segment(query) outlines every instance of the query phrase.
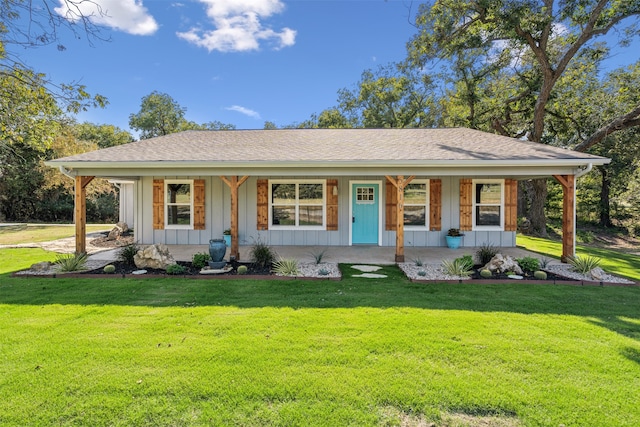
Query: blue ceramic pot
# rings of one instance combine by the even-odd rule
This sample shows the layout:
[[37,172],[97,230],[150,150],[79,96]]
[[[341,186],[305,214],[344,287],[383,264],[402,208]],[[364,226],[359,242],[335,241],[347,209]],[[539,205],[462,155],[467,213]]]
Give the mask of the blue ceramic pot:
[[212,262],[219,262],[223,259],[226,252],[227,247],[223,239],[212,239],[209,243],[209,252]]
[[452,249],[456,249],[460,246],[462,238],[461,236],[445,236],[446,238],[446,242],[448,247]]

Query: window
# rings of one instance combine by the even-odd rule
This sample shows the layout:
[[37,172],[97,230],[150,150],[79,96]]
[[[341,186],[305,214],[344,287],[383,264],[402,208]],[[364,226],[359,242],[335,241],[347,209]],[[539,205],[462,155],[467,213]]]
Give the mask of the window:
[[479,229],[484,229],[503,230],[504,180],[473,180],[474,220],[474,228]]
[[404,225],[407,227],[428,227],[429,186],[429,182],[425,180],[425,181],[414,180],[405,187],[404,192]]
[[175,229],[180,228],[193,229],[193,180],[166,180],[165,183],[165,227],[169,229],[173,228]]
[[271,214],[270,223],[271,227],[294,228],[324,229],[325,225],[325,180],[306,180],[304,181],[270,181],[270,212]]

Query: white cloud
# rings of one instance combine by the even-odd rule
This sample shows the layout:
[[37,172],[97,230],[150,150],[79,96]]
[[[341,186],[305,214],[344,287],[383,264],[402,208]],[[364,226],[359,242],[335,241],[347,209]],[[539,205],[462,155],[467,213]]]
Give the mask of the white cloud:
[[60,6],[54,9],[57,13],[70,21],[77,21],[80,13],[84,17],[89,17],[92,22],[97,25],[109,27],[115,29],[134,35],[149,35],[155,33],[158,28],[158,24],[143,5],[141,0],[100,0],[77,2],[73,2],[73,9],[69,9],[69,3],[63,0],[59,0]]
[[245,115],[256,119],[260,119],[260,115],[259,113],[255,111],[241,106],[235,105],[231,106],[224,109],[231,111],[235,111]]
[[283,11],[285,5],[279,0],[198,0],[206,5],[207,15],[211,20],[215,29],[206,29],[199,27],[194,27],[185,32],[178,32],[177,36],[198,46],[206,48],[210,52],[215,50],[223,52],[249,51],[259,49],[262,41],[270,43],[274,49],[278,50],[295,44],[296,31],[286,27],[276,31],[263,25],[263,20]]

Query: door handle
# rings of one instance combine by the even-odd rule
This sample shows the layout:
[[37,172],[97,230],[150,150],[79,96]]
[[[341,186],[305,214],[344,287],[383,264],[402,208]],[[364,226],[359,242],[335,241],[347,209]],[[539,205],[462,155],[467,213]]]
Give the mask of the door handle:
[[353,216],[352,219],[352,223],[355,223],[355,216]]

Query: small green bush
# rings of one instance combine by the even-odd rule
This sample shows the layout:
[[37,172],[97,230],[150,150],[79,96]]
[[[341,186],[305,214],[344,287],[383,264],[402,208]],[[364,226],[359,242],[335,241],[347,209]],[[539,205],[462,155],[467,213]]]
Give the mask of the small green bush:
[[211,259],[210,255],[207,253],[195,253],[192,258],[192,263],[194,267],[198,268],[202,268],[206,266],[207,264]]
[[421,270],[419,271],[418,272],[418,276],[425,277],[427,273],[425,272],[427,271]]
[[115,273],[116,269],[114,265],[110,264],[108,265],[106,265],[103,269],[104,273],[111,274]]
[[58,266],[58,270],[62,272],[72,272],[79,271],[85,269],[86,262],[89,256],[85,253],[81,254],[77,254],[61,254],[57,256],[55,262]]
[[590,256],[576,256],[568,259],[569,264],[571,264],[573,271],[586,275],[592,270],[600,266],[601,259],[596,257]]
[[134,265],[134,258],[137,253],[140,249],[140,248],[136,243],[132,243],[132,244],[125,246],[121,248],[118,254],[118,259],[128,265]]
[[547,274],[546,272],[541,270],[538,270],[534,272],[534,277],[539,280],[546,280],[547,278]]
[[420,258],[416,258],[411,261],[415,264],[414,265],[419,267],[424,265],[424,261]]
[[314,251],[310,252],[310,253],[313,258],[316,265],[320,264],[325,255],[327,250],[325,249],[318,251]]
[[321,276],[325,276],[329,275],[329,271],[325,268],[323,268],[319,270],[318,273]]
[[473,272],[473,261],[471,255],[465,255],[465,256],[452,260],[443,260],[442,265],[445,272],[449,275],[453,276],[466,277],[470,276]]
[[180,275],[185,273],[187,269],[183,266],[178,264],[172,264],[167,266],[166,270],[167,274],[172,275]]
[[484,269],[480,271],[480,276],[484,278],[491,278],[493,274],[492,273],[489,269]]
[[485,265],[490,262],[493,257],[498,253],[498,249],[490,243],[483,243],[477,250],[475,255],[477,259],[480,264]]
[[264,268],[272,265],[275,259],[275,252],[266,244],[259,240],[254,242],[251,251],[251,256],[252,262],[261,267]]
[[247,273],[248,269],[246,265],[241,265],[237,267],[237,273],[240,275],[245,275]]
[[523,271],[532,272],[534,272],[540,269],[540,264],[538,259],[533,257],[527,256],[522,258],[516,259],[516,260]]
[[277,274],[285,276],[296,276],[300,274],[298,267],[298,261],[295,259],[281,259],[273,263],[272,270]]

